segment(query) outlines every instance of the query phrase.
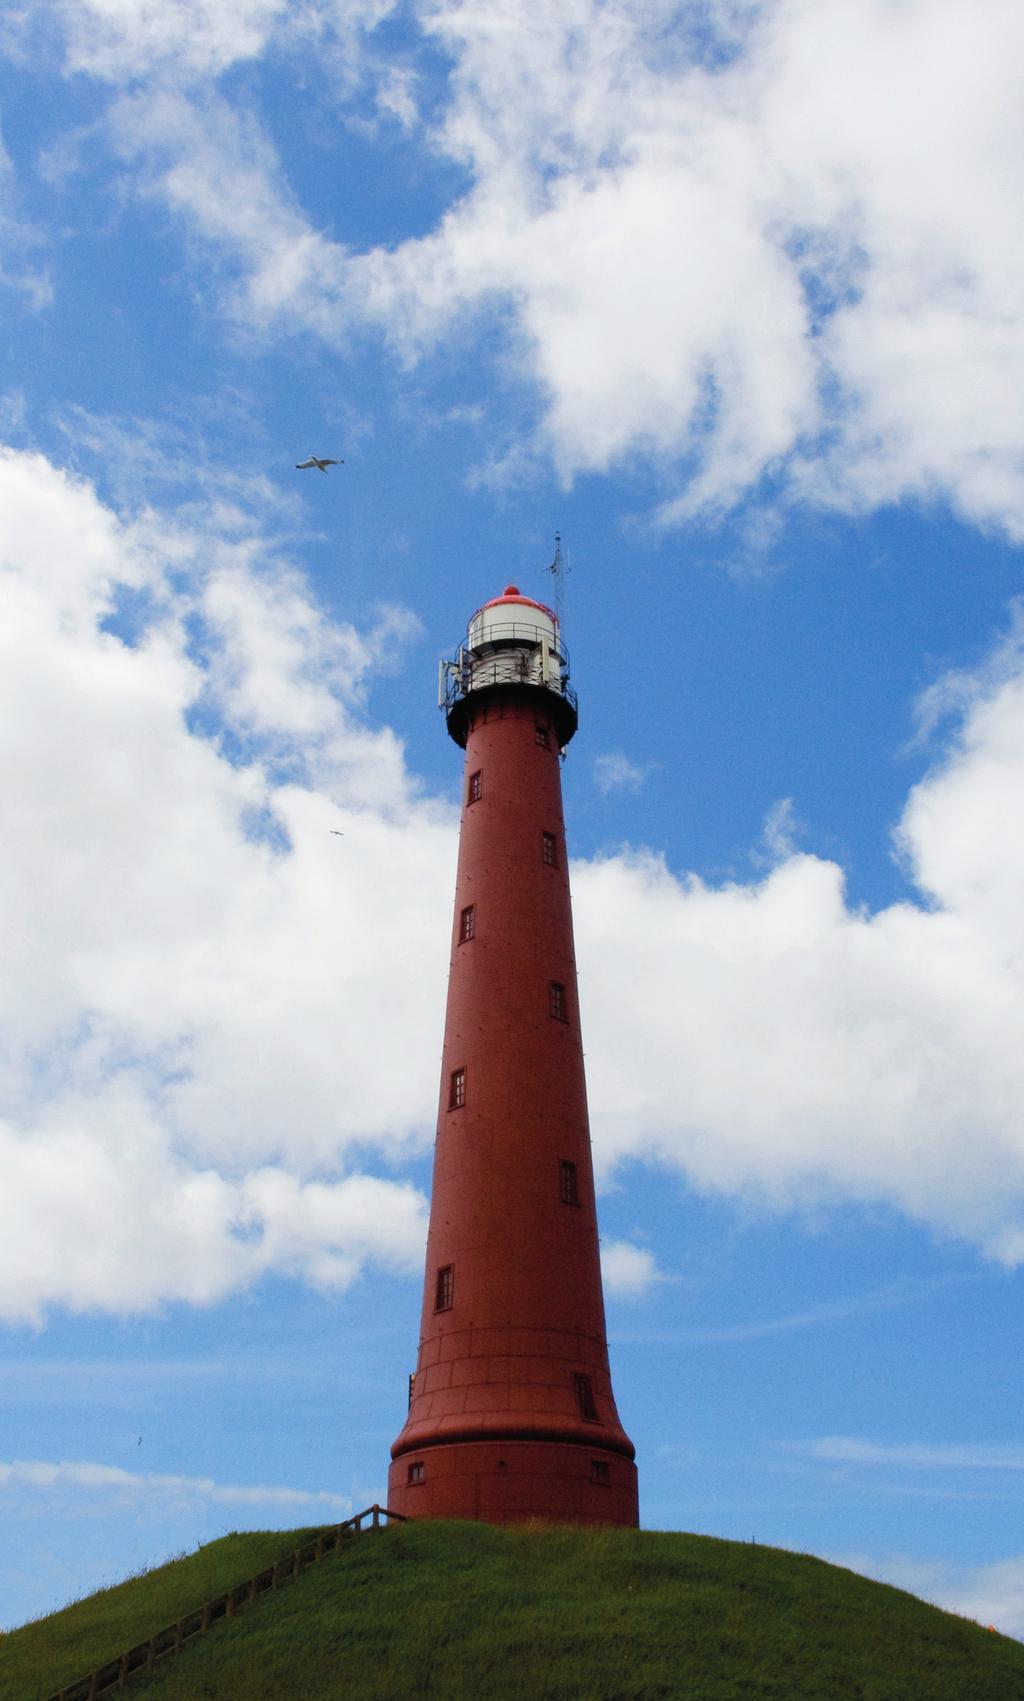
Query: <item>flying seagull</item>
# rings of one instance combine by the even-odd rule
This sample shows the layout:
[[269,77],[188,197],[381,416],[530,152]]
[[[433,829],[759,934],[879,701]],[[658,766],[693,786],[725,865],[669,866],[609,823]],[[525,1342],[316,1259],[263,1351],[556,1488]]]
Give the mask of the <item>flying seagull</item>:
[[338,830],[332,829],[328,831],[334,836],[345,836],[343,832]]
[[312,455],[302,463],[296,463],[296,470],[305,470],[315,467],[326,474],[327,466],[344,464],[344,460],[337,460],[330,458],[320,458]]

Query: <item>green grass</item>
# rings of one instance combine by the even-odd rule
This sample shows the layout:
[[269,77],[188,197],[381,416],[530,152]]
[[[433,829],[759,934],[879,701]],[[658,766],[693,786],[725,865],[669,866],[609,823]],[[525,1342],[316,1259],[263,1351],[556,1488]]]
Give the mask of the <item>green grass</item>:
[[86,1598],[0,1638],[0,1701],[37,1701],[170,1624],[202,1603],[261,1570],[312,1532],[263,1532],[228,1535],[197,1550]]
[[[238,1618],[216,1628],[128,1691],[145,1701],[418,1701],[425,1696],[478,1701],[653,1701],[665,1696],[711,1701],[1024,1701],[1024,1646],[902,1593],[803,1555],[679,1534],[435,1523],[406,1525],[367,1535]],[[36,1658],[47,1662],[50,1689],[88,1667],[89,1659],[55,1674],[53,1654],[62,1619],[99,1610],[108,1593],[9,1636],[0,1664],[0,1698],[29,1701],[49,1691],[9,1677],[2,1661],[20,1656],[19,1639],[33,1637]],[[183,1574],[232,1542],[265,1543],[252,1568],[296,1543],[295,1536],[231,1538],[178,1563]],[[100,1651],[106,1657],[171,1618],[164,1603],[155,1617],[139,1616]],[[230,1581],[221,1570],[190,1591],[190,1606]],[[164,1576],[160,1571],[125,1586],[136,1591]]]

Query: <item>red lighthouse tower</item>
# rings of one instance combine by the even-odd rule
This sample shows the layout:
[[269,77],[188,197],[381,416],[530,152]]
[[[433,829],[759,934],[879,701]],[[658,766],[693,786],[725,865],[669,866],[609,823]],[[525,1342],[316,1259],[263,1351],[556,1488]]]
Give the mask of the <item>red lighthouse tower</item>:
[[513,587],[474,614],[455,661],[442,663],[442,698],[450,734],[467,754],[419,1355],[406,1423],[393,1447],[387,1504],[404,1514],[509,1523],[535,1517],[579,1523],[637,1525],[635,1450],[617,1418],[608,1362],[558,759],[578,725],[557,616]]

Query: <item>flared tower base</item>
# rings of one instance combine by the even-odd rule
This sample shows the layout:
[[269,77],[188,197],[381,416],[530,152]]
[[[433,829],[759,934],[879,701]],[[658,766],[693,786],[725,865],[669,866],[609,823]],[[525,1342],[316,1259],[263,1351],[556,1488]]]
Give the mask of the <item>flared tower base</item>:
[[630,1459],[609,1450],[555,1442],[490,1440],[437,1445],[398,1457],[390,1468],[387,1507],[408,1517],[465,1519],[504,1525],[536,1519],[557,1523],[638,1527],[637,1469]]

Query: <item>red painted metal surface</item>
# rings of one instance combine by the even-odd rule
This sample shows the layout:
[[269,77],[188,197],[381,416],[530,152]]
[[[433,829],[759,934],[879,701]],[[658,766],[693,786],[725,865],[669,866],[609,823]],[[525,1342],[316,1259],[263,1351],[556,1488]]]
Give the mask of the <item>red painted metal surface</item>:
[[[536,1517],[575,1522],[635,1525],[638,1520],[634,1450],[618,1419],[609,1374],[561,796],[556,700],[551,692],[512,685],[469,694],[462,821],[419,1358],[408,1419],[393,1447],[387,1502],[402,1514],[512,1522]],[[478,799],[470,802],[474,774],[480,774]]]
[[490,600],[482,606],[481,610],[509,605],[535,609],[549,616],[556,626],[559,624],[557,613],[545,604],[524,596],[516,585],[510,584],[505,587],[501,596]]

